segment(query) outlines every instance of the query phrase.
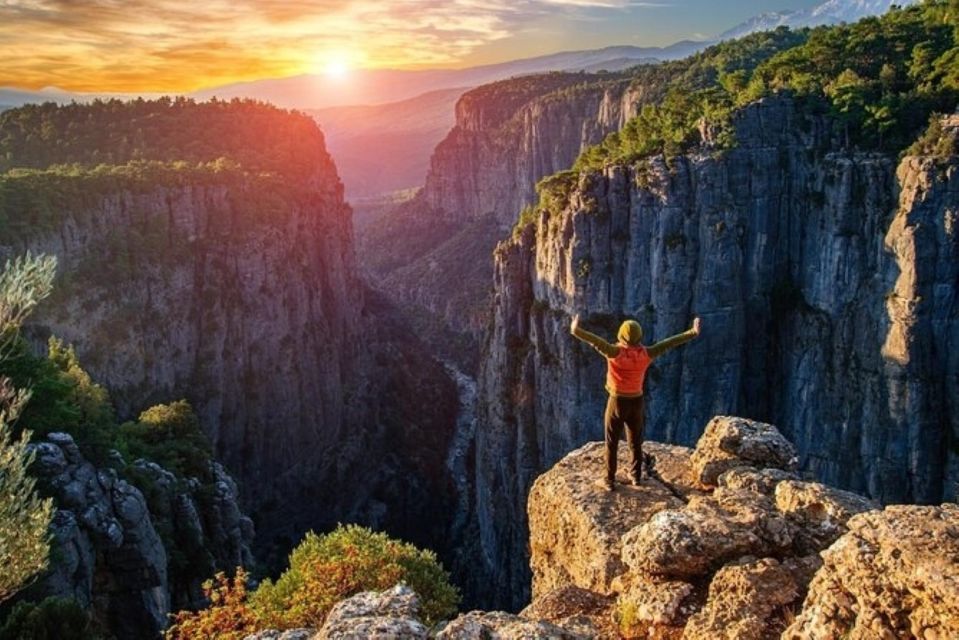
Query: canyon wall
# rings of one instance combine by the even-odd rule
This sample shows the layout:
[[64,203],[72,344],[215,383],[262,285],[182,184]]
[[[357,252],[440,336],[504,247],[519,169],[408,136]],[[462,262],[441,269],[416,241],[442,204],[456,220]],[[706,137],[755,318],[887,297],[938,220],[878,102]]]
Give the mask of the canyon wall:
[[448,507],[449,481],[443,464],[457,409],[455,383],[400,321],[388,303],[365,287],[356,269],[350,214],[331,158],[320,145],[308,158],[291,159],[309,172],[186,171],[171,180],[118,180],[93,188],[82,182],[74,187],[77,197],[60,201],[55,223],[10,242],[8,251],[30,249],[58,256],[60,267],[53,298],[42,306],[29,329],[35,337],[51,333],[73,344],[89,373],[110,390],[122,419],[132,417],[151,404],[184,398],[191,402],[221,461],[240,484],[240,493],[260,532],[257,541],[270,564],[281,560],[306,529],[327,529],[340,521],[370,524],[442,551],[446,524],[431,515]]
[[463,95],[456,105],[456,125],[434,151],[424,188],[418,194],[370,227],[360,239],[360,260],[394,301],[438,318],[440,324],[468,337],[474,349],[486,327],[492,264],[489,257],[496,243],[507,235],[521,209],[535,200],[535,184],[543,177],[571,166],[583,148],[596,143],[623,125],[643,103],[660,97],[661,88],[638,85],[628,74],[554,74],[516,78],[480,87]]
[[956,158],[906,157],[900,162],[886,155],[844,152],[828,121],[784,99],[766,99],[739,111],[734,120],[737,146],[725,152],[705,148],[667,161],[661,157],[576,176],[566,207],[558,212],[539,211],[535,222],[496,249],[492,327],[482,366],[476,476],[477,511],[483,559],[491,567],[505,567],[498,588],[516,607],[528,599],[526,497],[534,478],[568,451],[602,435],[603,359],[569,335],[570,315],[581,312],[585,327],[611,337],[623,316],[637,317],[651,342],[685,329],[695,314],[703,318],[703,336],[656,362],[648,378],[648,437],[683,444],[693,443],[710,415],[734,413],[776,423],[798,447],[803,469],[818,479],[886,501],[937,502],[955,494],[959,424],[954,390],[959,382],[957,284],[959,273],[959,162]]

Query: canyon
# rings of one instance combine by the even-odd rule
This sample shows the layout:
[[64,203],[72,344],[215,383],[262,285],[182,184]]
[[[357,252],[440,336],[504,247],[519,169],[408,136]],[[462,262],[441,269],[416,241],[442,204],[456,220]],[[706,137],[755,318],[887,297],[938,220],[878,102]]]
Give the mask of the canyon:
[[[51,334],[73,345],[87,372],[108,389],[120,420],[130,419],[151,405],[185,398],[191,403],[220,463],[236,479],[239,505],[255,522],[254,552],[264,567],[279,567],[307,529],[328,530],[340,522],[361,522],[445,554],[451,549],[446,538],[456,498],[445,464],[457,417],[457,384],[381,295],[365,286],[356,267],[350,211],[343,199],[343,188],[317,127],[305,116],[283,115],[267,106],[222,106],[224,121],[242,123],[231,109],[262,109],[282,127],[306,126],[297,156],[267,171],[231,166],[130,164],[103,179],[82,173],[63,175],[42,168],[7,178],[6,193],[23,207],[3,236],[4,256],[31,251],[58,256],[59,266],[53,294],[24,329],[40,350]],[[124,107],[152,111],[201,109],[185,103]],[[52,196],[56,215],[39,223],[45,197]],[[218,565],[227,571],[250,560],[249,554]],[[172,603],[182,607],[196,602],[182,593]],[[138,124],[148,137],[162,132],[148,130],[150,115]],[[160,146],[145,151],[161,156]]]
[[[84,367],[108,388],[122,421],[157,403],[188,399],[212,444],[230,523],[227,537],[203,537],[202,548],[227,547],[216,568],[257,559],[275,573],[304,532],[356,521],[437,551],[472,606],[516,611],[569,582],[599,609],[630,588],[612,581],[628,572],[669,578],[663,597],[696,594],[683,624],[709,626],[709,579],[722,584],[788,584],[789,599],[763,609],[762,618],[797,609],[809,584],[827,600],[843,580],[838,561],[813,583],[818,554],[849,531],[906,530],[910,513],[952,522],[955,509],[914,507],[848,523],[853,511],[877,511],[882,503],[955,501],[959,472],[959,355],[959,229],[959,115],[937,114],[938,137],[910,151],[850,142],[850,125],[826,98],[790,90],[735,93],[672,145],[589,164],[589,151],[628,139],[625,130],[684,88],[696,93],[739,84],[763,60],[805,41],[806,36],[782,31],[683,61],[608,73],[553,73],[502,80],[464,93],[455,104],[455,125],[433,153],[422,190],[355,231],[342,180],[313,119],[254,103],[141,103],[130,110],[223,109],[215,126],[246,128],[252,152],[193,143],[188,133],[131,117],[119,151],[96,139],[91,151],[59,149],[57,137],[25,136],[25,148],[47,144],[37,155],[92,167],[17,164],[20,147],[7,150],[0,193],[1,256],[42,251],[61,260],[55,293],[25,329],[38,352],[51,334],[75,346]],[[648,435],[660,478],[621,516],[653,538],[664,510],[696,525],[713,510],[755,514],[736,491],[751,489],[778,529],[759,541],[737,531],[735,549],[722,557],[696,558],[692,542],[673,554],[696,567],[669,566],[668,551],[636,543],[630,558],[619,554],[624,528],[604,541],[549,538],[570,524],[555,514],[591,519],[591,504],[607,505],[587,484],[602,433],[604,360],[568,335],[572,316],[610,339],[623,317],[637,318],[650,342],[684,330],[695,315],[703,319],[702,337],[657,361],[648,377]],[[170,604],[197,605],[196,580],[174,584],[158,530],[169,525],[170,506],[197,513],[173,529],[215,531],[219,515],[145,461],[127,461],[170,489],[158,499],[82,459],[59,432],[39,444],[39,458],[61,506],[57,543],[75,560],[51,591],[94,603],[90,576],[137,573],[102,560],[106,549],[124,548],[149,575],[100,607],[107,618],[129,601],[148,602],[130,622],[155,631]],[[776,424],[796,454],[762,477],[687,477],[702,430],[717,414]],[[815,481],[835,488],[799,488],[832,496],[827,509],[843,512],[838,529],[795,531],[783,505],[768,507],[780,485]],[[513,625],[517,632],[553,633],[556,620],[478,613],[453,622],[445,638]],[[383,596],[408,613],[403,624],[425,634],[410,593]],[[283,122],[262,129],[248,122],[259,109]],[[174,131],[187,142],[168,150],[155,141]],[[814,608],[794,625],[825,625]],[[572,463],[577,483],[555,477]],[[691,457],[668,481],[670,462]],[[738,562],[754,542],[761,557]],[[133,516],[149,512],[150,527]]]

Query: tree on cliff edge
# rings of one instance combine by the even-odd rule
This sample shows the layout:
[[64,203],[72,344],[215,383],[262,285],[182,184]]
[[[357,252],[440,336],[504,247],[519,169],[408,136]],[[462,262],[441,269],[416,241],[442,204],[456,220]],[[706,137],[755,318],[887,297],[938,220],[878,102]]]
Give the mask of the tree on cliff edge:
[[[30,433],[24,431],[19,438],[13,438],[11,427],[29,399],[29,390],[15,388],[8,378],[0,377],[0,602],[9,599],[47,566],[49,550],[48,528],[52,517],[53,505],[50,499],[41,500],[35,490],[35,480],[27,472],[34,456],[28,447]],[[0,363],[9,356],[23,322],[39,302],[50,294],[56,266],[56,258],[29,255],[7,262],[0,276]]]

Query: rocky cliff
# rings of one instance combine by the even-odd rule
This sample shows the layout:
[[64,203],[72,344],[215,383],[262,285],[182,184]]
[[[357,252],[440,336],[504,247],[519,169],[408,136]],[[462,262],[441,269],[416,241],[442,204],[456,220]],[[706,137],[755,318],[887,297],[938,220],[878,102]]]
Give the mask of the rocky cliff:
[[[2,240],[7,250],[33,249],[58,256],[60,268],[54,294],[29,327],[33,335],[53,334],[73,344],[91,375],[109,389],[123,419],[153,404],[185,397],[191,402],[220,460],[238,482],[242,499],[257,523],[259,545],[281,557],[310,528],[322,530],[344,520],[365,523],[442,551],[446,522],[423,515],[447,511],[449,493],[444,461],[457,407],[455,383],[397,317],[388,303],[365,287],[356,269],[350,208],[344,203],[342,186],[315,123],[303,116],[245,103],[195,105],[163,102],[96,107],[121,111],[109,117],[117,129],[141,130],[142,156],[177,157],[185,153],[235,153],[246,165],[226,160],[203,165],[184,163],[170,165],[130,164],[108,172],[9,174],[7,192],[49,198],[53,207],[24,206],[22,232]],[[167,150],[201,116],[214,121],[197,131],[239,129],[224,138]],[[175,133],[163,134],[163,119],[178,109],[187,113]],[[242,128],[262,111],[273,119],[252,132]]]
[[535,477],[565,452],[601,435],[603,360],[568,336],[570,315],[582,312],[587,328],[611,335],[624,315],[638,318],[651,341],[682,331],[694,314],[703,317],[703,337],[658,361],[649,377],[647,435],[670,442],[691,444],[710,415],[733,412],[778,423],[799,449],[801,467],[821,480],[886,501],[936,502],[954,494],[959,424],[954,398],[959,366],[951,348],[959,337],[959,308],[956,303],[959,189],[959,158],[912,157],[898,161],[883,154],[843,152],[826,119],[782,97],[758,101],[734,115],[735,148],[720,153],[709,148],[711,131],[702,150],[667,160],[659,155],[632,165],[573,175],[560,211],[539,210],[533,223],[497,248],[492,327],[480,382],[481,429],[477,432],[477,501],[484,557],[490,565],[511,567],[500,588],[516,595],[527,581],[524,502]]
[[204,605],[200,584],[217,570],[231,571],[238,566],[252,566],[253,523],[240,513],[236,485],[218,463],[212,463],[212,482],[205,484],[194,478],[179,478],[155,464],[140,460],[132,462],[132,468],[145,473],[150,480],[150,499],[122,476],[128,475],[125,463],[120,464],[120,475],[114,467],[96,467],[84,458],[72,437],[64,433],[50,433],[45,440],[31,445],[37,455],[33,469],[42,491],[55,498],[57,509],[51,529],[51,568],[28,593],[33,597],[57,596],[75,599],[120,640],[154,637],[167,625],[169,612],[185,607]]
[[405,203],[366,230],[360,240],[360,258],[394,300],[436,316],[457,332],[471,334],[474,346],[485,329],[488,316],[487,299],[492,269],[489,254],[513,224],[520,209],[534,201],[536,181],[571,165],[582,149],[603,139],[608,133],[618,130],[643,102],[656,98],[662,90],[658,85],[638,83],[627,74],[589,74],[555,73],[501,81],[467,92],[456,104],[456,125],[434,151],[424,187],[411,202]]
[[591,443],[573,452],[536,480],[529,498],[530,540],[534,603],[531,610],[563,590],[576,589],[615,601],[607,605],[607,616],[617,621],[616,637],[594,632],[593,637],[664,638],[749,640],[852,637],[931,638],[953,637],[957,632],[959,513],[953,504],[931,507],[896,505],[884,509],[862,496],[798,478],[792,470],[796,460],[776,453],[791,451],[791,444],[771,425],[730,417],[717,417],[709,422],[695,450],[649,442],[649,451],[654,458],[649,475],[639,486],[621,485],[611,493],[595,480],[602,475],[602,443]]

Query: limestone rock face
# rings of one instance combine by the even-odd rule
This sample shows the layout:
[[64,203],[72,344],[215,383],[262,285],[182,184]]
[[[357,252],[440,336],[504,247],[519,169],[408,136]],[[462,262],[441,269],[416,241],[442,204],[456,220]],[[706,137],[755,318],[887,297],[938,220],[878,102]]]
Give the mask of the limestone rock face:
[[210,480],[204,483],[195,478],[180,478],[155,463],[137,460],[121,470],[148,486],[147,496],[110,467],[98,468],[85,459],[71,435],[55,432],[30,446],[37,453],[32,470],[44,492],[53,496],[57,509],[51,530],[53,541],[50,568],[35,587],[36,595],[74,598],[122,640],[154,635],[167,626],[167,613],[185,608],[205,606],[201,584],[218,570],[231,571],[238,566],[253,566],[251,549],[254,533],[252,521],[241,511],[236,483],[217,462],[211,463]]
[[[603,476],[602,443],[590,443],[569,454],[538,479],[530,493],[529,510],[533,611],[544,594],[575,588],[617,599],[612,609],[619,631],[628,637],[757,640],[778,637],[805,596],[807,586],[822,563],[818,554],[839,538],[826,556],[841,544],[849,523],[876,513],[877,504],[860,496],[812,482],[798,481],[793,473],[777,467],[791,465],[790,446],[749,445],[749,451],[766,451],[764,455],[750,455],[751,465],[738,464],[718,477],[719,486],[707,491],[699,488],[703,470],[716,461],[726,464],[730,452],[717,446],[718,438],[703,437],[695,450],[649,442],[644,445],[655,460],[649,474],[638,487],[621,485],[611,493],[597,481]],[[761,441],[781,443],[783,438],[775,427],[733,417],[711,420],[707,434],[723,423],[740,425],[741,432],[761,436]]]
[[420,607],[419,597],[409,587],[398,585],[392,589],[382,592],[364,592],[337,603],[330,612],[323,626],[317,634],[314,640],[425,640],[429,637],[428,630],[418,618]]
[[239,491],[234,480],[219,463],[211,462],[209,482],[203,483],[196,478],[180,479],[159,465],[142,459],[133,461],[131,469],[151,487],[147,500],[150,516],[172,554],[179,559],[168,567],[169,587],[172,611],[188,608],[198,608],[206,605],[201,585],[218,570],[231,571],[237,567],[253,567],[254,563],[252,551],[254,529],[252,520],[241,512]]
[[50,569],[36,588],[40,595],[72,598],[85,607],[90,607],[120,640],[131,640],[158,635],[166,627],[170,604],[166,551],[152,521],[146,500],[139,490],[118,476],[114,469],[98,469],[85,460],[71,437],[63,433],[51,433],[45,441],[30,445],[36,454],[34,470],[42,486],[52,493],[58,508],[51,528],[52,540]]
[[0,238],[0,256],[28,249],[58,256],[60,276],[53,295],[32,318],[29,334],[43,341],[51,333],[74,345],[89,374],[108,389],[122,419],[133,418],[155,403],[189,399],[214,447],[215,456],[243,487],[244,506],[260,525],[257,540],[261,559],[285,556],[288,545],[309,529],[323,530],[347,521],[383,528],[423,546],[441,547],[447,523],[432,515],[446,510],[449,498],[444,463],[457,409],[455,384],[382,296],[365,287],[356,263],[351,214],[332,160],[321,143],[305,157],[290,159],[305,172],[268,178],[186,178],[183,184],[152,184],[108,189],[65,203],[54,228],[38,228],[25,238]]
[[801,612],[783,636],[791,640],[822,640],[841,637],[858,638],[932,638],[939,639],[959,637],[959,508],[951,503],[939,507],[898,505],[854,516],[848,523],[849,531],[822,554],[824,565],[813,579]]
[[607,134],[620,129],[641,105],[659,95],[657,91],[633,85],[627,74],[592,75],[567,73],[507,80],[469,91],[457,102],[455,126],[434,151],[423,189],[414,197],[365,231],[360,240],[360,257],[392,299],[442,320],[438,323],[466,335],[465,342],[475,349],[479,343],[488,321],[488,293],[493,270],[490,256],[497,243],[507,236],[523,207],[535,201],[535,184],[543,177],[570,167],[584,147],[600,142]]
[[[779,425],[795,449],[801,471],[824,483],[887,502],[937,503],[952,496],[959,477],[959,458],[943,444],[959,434],[959,413],[948,391],[959,388],[959,361],[952,346],[959,327],[955,288],[959,273],[959,158],[894,157],[843,151],[827,118],[807,113],[787,98],[773,98],[740,109],[734,117],[737,147],[722,153],[695,152],[667,161],[661,157],[575,176],[566,208],[533,216],[533,223],[496,248],[491,326],[480,377],[481,428],[477,435],[477,504],[484,556],[495,566],[509,566],[511,586],[520,588],[527,580],[525,502],[536,477],[570,451],[602,436],[604,360],[569,336],[570,317],[579,312],[585,328],[612,338],[623,317],[638,318],[650,342],[686,329],[694,314],[704,319],[702,336],[657,360],[647,378],[647,438],[691,447],[713,415],[740,415]],[[706,480],[714,484],[726,463],[715,458]]]

